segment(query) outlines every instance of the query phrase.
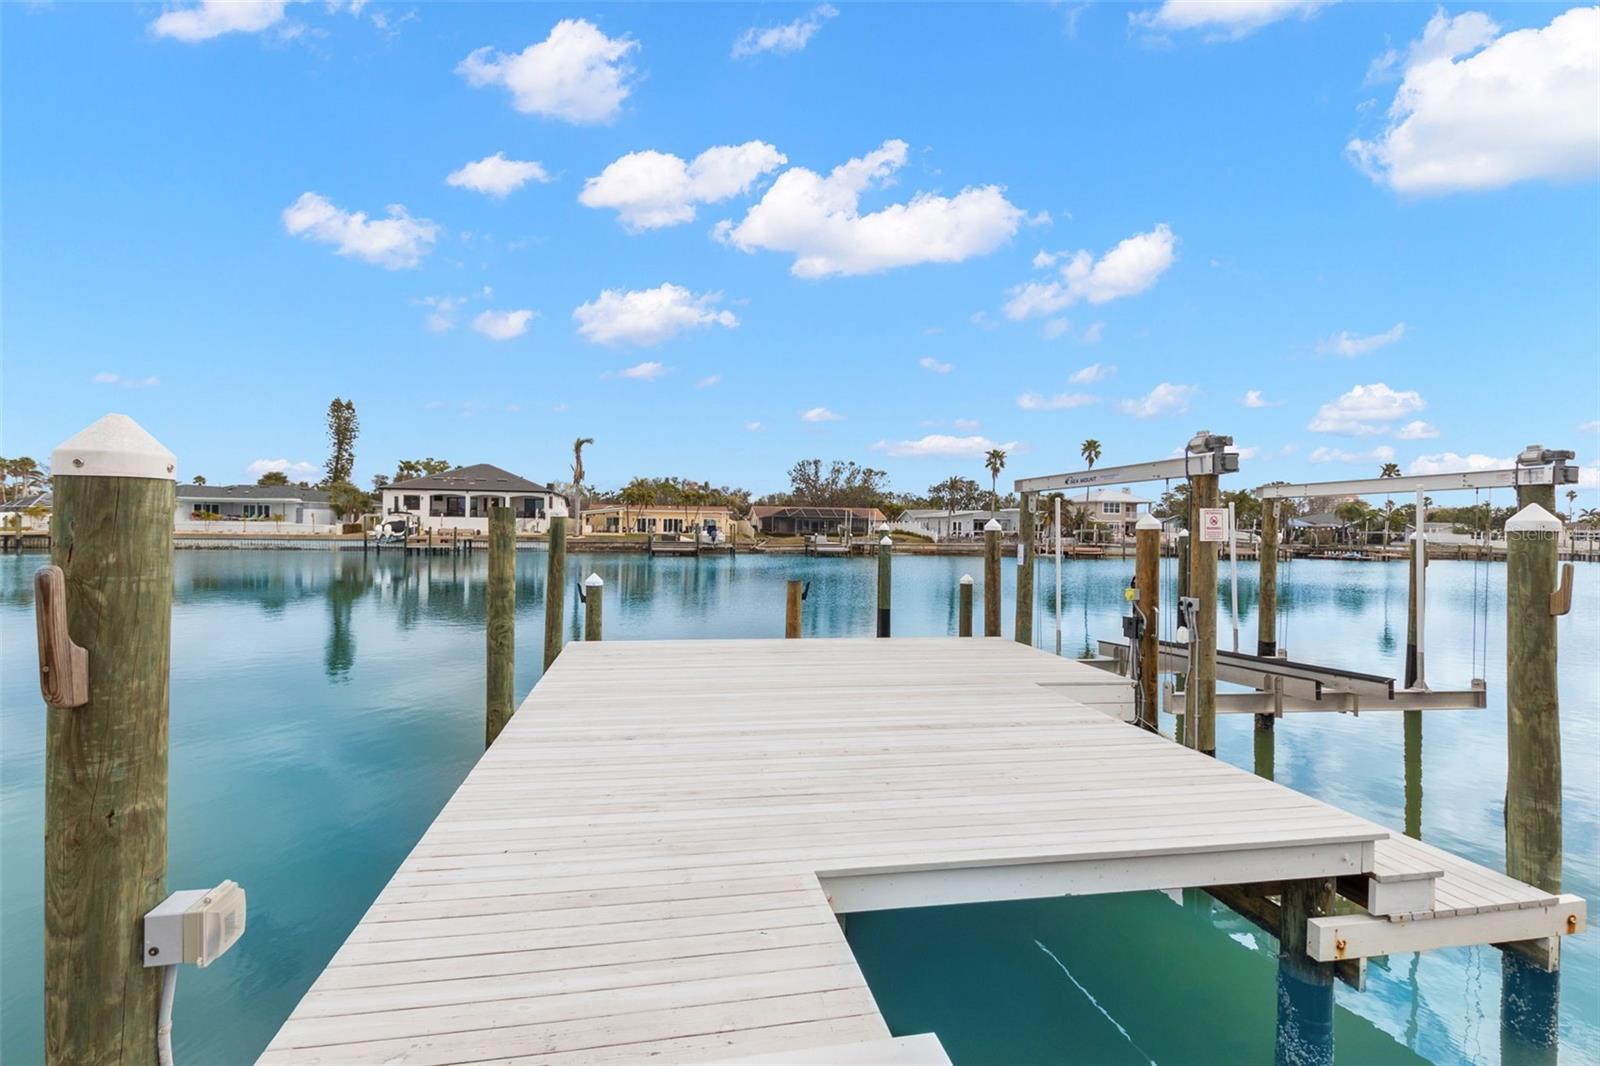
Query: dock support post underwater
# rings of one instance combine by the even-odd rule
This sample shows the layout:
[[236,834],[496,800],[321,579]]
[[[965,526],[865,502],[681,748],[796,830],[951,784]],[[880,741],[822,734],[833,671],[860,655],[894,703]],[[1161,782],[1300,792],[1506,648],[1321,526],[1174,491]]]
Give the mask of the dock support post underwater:
[[603,579],[596,573],[592,572],[584,583],[585,622],[584,631],[584,641],[590,642],[603,640]]
[[800,580],[791,579],[786,582],[785,637],[789,639],[797,639],[801,637],[803,605],[803,586]]
[[971,574],[964,574],[960,579],[958,585],[958,637],[971,637],[973,633],[973,588],[974,582]]
[[560,653],[563,645],[564,600],[566,565],[566,523],[564,517],[551,518],[549,530],[549,549],[545,595],[543,669],[548,670]]
[[1334,1066],[1334,964],[1317,962],[1307,954],[1307,920],[1333,913],[1335,885],[1328,879],[1287,881],[1282,885],[1279,933],[1279,968],[1277,978],[1277,1015],[1275,1053],[1276,1066]]
[[1035,523],[1029,495],[1025,493],[1020,495],[1018,526],[1020,553],[1016,585],[1015,606],[1014,638],[1017,643],[1033,646],[1035,552],[1034,539]]
[[893,542],[886,530],[879,541],[877,556],[877,590],[876,637],[886,638],[891,635],[892,548]]
[[984,526],[984,637],[997,637],[1001,635],[1001,569],[1000,564],[1001,542],[1001,525],[992,517]]
[[108,415],[58,447],[53,454],[52,566],[39,573],[41,637],[49,622],[55,648],[68,651],[67,662],[40,672],[46,698],[44,888],[45,1061],[52,1065],[155,1061],[163,970],[143,965],[143,916],[166,897],[170,663],[175,460],[169,452],[126,415]]
[[494,506],[488,512],[488,556],[486,598],[486,699],[485,744],[491,746],[515,710],[514,674],[515,622],[515,524],[513,511],[507,506]]

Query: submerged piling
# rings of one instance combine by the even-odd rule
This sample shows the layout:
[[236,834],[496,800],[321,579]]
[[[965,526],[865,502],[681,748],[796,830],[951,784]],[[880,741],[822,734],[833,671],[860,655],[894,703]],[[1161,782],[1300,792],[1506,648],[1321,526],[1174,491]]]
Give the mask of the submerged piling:
[[970,574],[965,574],[959,579],[958,590],[958,637],[971,637],[973,633],[973,588],[974,580]]
[[1282,887],[1279,932],[1279,958],[1275,1063],[1279,1066],[1334,1066],[1334,964],[1316,962],[1307,953],[1307,919],[1333,913],[1334,887],[1330,879],[1286,881]]
[[[53,451],[52,568],[40,575],[52,605],[64,606],[64,618],[44,608],[58,648],[86,648],[85,670],[74,678],[41,674],[41,685],[56,704],[45,708],[44,923],[45,1059],[52,1066],[82,1063],[154,1062],[163,970],[142,963],[143,916],[166,897],[169,685],[175,461],[170,453],[126,415],[108,415]],[[65,668],[78,671],[73,652]]]
[[544,619],[544,646],[543,667],[547,672],[561,651],[563,644],[564,599],[566,564],[566,540],[565,517],[554,517],[550,520]]
[[485,737],[486,746],[493,744],[514,711],[515,537],[514,513],[508,506],[495,506],[490,509],[488,517],[488,566],[486,596],[486,702]]
[[1001,525],[992,517],[984,526],[984,637],[997,637],[1001,635],[1001,569],[1000,565],[1001,543]]
[[1027,494],[1023,493],[1019,499],[1019,542],[1020,552],[1015,601],[1014,640],[1032,647],[1033,641],[1034,588],[1035,567],[1034,517]]

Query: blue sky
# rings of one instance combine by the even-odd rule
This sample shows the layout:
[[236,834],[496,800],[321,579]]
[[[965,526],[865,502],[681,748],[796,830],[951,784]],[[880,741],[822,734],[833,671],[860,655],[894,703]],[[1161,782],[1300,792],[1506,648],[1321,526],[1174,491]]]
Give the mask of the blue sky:
[[0,11],[4,79],[3,452],[37,457],[107,410],[130,413],[212,484],[248,480],[267,465],[323,463],[323,410],[335,394],[357,402],[359,481],[420,455],[499,464],[536,479],[566,478],[571,439],[590,435],[589,480],[611,488],[638,474],[689,476],[770,492],[797,458],[851,459],[888,469],[895,489],[918,490],[954,472],[982,479],[982,448],[1010,445],[1008,478],[1076,468],[1078,442],[1098,437],[1105,465],[1164,457],[1201,427],[1232,434],[1246,453],[1244,483],[1368,476],[1389,456],[1411,471],[1503,460],[1533,440],[1600,461],[1600,9],[1535,4],[1009,5],[556,6],[370,3],[6,5]]

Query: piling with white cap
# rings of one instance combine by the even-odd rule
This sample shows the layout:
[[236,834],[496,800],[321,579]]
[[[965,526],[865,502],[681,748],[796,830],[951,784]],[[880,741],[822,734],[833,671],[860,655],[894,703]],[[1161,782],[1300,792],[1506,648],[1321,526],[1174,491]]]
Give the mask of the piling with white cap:
[[996,519],[992,518],[984,525],[984,636],[997,637],[1001,635],[1001,571],[1000,562],[1002,527]]
[[597,573],[591,572],[584,584],[585,620],[584,641],[600,641],[602,636],[603,580]]
[[515,624],[515,517],[509,506],[491,506],[488,519],[488,565],[485,606],[486,630],[486,747],[493,743],[515,710],[514,672]]
[[87,650],[87,700],[79,705],[46,708],[45,895],[45,1056],[48,1063],[105,1062],[155,1057],[162,977],[159,969],[141,965],[142,917],[166,898],[169,677],[176,461],[171,453],[128,416],[111,413],[61,444],[53,453],[52,563],[39,582],[61,592],[69,641]]
[[566,563],[566,518],[557,516],[549,519],[549,547],[545,593],[543,669],[548,671],[561,651],[564,637],[564,602]]
[[1560,892],[1562,875],[1562,769],[1557,667],[1558,550],[1562,521],[1538,504],[1528,504],[1506,522],[1507,556],[1507,772],[1505,822],[1507,875],[1553,893]]
[[958,637],[971,637],[973,633],[973,590],[974,580],[970,574],[965,574],[959,579],[958,594]]
[[1034,517],[1029,495],[1023,492],[1019,499],[1018,536],[1018,569],[1015,602],[1014,640],[1030,647],[1033,643],[1035,553],[1034,538]]
[[891,592],[892,580],[891,570],[893,542],[887,531],[887,524],[881,527],[884,532],[879,541],[877,563],[877,598],[876,635],[880,638],[890,637]]

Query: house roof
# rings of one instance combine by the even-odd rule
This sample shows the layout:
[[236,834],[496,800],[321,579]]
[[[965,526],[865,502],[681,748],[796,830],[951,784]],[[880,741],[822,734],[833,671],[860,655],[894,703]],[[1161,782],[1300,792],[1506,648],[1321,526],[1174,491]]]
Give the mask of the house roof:
[[176,487],[178,500],[210,502],[231,500],[276,501],[296,501],[310,503],[325,503],[329,497],[325,491],[301,487],[297,485],[205,485],[181,484]]
[[463,492],[472,491],[495,492],[556,493],[550,485],[535,483],[490,464],[476,464],[470,466],[458,467],[446,472],[392,483],[384,487],[385,491],[401,490],[406,491],[446,491]]
[[1019,515],[1019,508],[1000,508],[996,513],[987,508],[959,509],[952,512],[944,509],[918,509],[905,511],[902,517],[906,519],[935,518],[939,517],[964,518],[976,515],[989,516],[993,514],[1015,516]]
[[757,505],[752,508],[752,518],[758,520],[771,517],[812,518],[821,519],[850,517],[864,517],[870,520],[881,522],[887,518],[879,508],[871,507],[817,506],[797,505]]
[[34,506],[52,507],[53,497],[51,492],[47,490],[34,493],[0,504],[0,512],[22,512]]

